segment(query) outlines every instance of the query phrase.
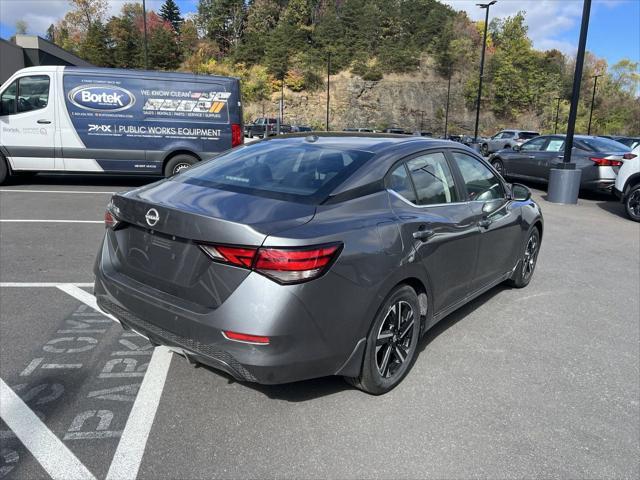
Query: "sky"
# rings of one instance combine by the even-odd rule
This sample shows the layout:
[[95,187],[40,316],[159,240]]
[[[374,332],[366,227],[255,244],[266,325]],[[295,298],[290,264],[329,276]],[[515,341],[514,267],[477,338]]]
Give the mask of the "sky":
[[[525,11],[529,34],[534,43],[534,47],[542,50],[556,48],[568,54],[574,54],[577,48],[583,4],[582,0],[498,0],[497,4],[491,7],[490,18],[511,16],[520,11]],[[593,0],[587,45],[588,50],[607,60],[608,64],[612,65],[623,58],[629,58],[636,62],[640,62],[640,0]],[[15,23],[21,19],[27,22],[29,33],[43,36],[48,26],[64,16],[69,7],[68,0],[0,0],[0,36],[7,39],[15,32]],[[484,11],[475,5],[481,0],[439,0],[458,10],[463,10],[474,20],[484,19]],[[176,0],[183,14],[197,11],[197,0]],[[133,0],[109,0],[111,14],[117,13],[124,2]],[[164,0],[147,0],[147,8],[157,10]]]

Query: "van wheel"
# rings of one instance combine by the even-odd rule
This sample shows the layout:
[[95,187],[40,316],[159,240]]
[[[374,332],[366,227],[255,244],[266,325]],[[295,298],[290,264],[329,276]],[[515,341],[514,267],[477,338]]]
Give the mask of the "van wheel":
[[195,157],[185,154],[181,154],[175,156],[169,160],[166,164],[164,169],[164,173],[165,177],[170,177],[179,173],[184,170],[188,169],[190,167],[198,161]]
[[8,164],[5,158],[1,153],[0,156],[0,185],[5,184],[9,178],[10,175],[9,170]]
[[420,308],[417,294],[409,285],[401,285],[392,291],[376,316],[372,327],[368,335],[362,369],[360,376],[355,378],[344,378],[348,383],[370,394],[379,395],[389,391],[399,384],[411,368],[417,355],[417,346],[420,336]]

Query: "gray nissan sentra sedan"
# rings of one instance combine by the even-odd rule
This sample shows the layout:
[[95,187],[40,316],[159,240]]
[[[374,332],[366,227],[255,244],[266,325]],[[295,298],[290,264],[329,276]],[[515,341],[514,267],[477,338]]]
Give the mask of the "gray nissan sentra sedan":
[[243,381],[275,384],[330,375],[341,375],[354,385],[375,395],[387,392],[399,383],[414,363],[420,336],[442,318],[480,294],[506,280],[514,287],[525,287],[532,277],[543,234],[542,214],[525,186],[507,184],[497,172],[472,150],[458,143],[418,137],[351,133],[281,136],[232,150],[163,181],[113,196],[105,215],[106,233],[95,267],[95,293],[100,307],[152,342],[176,348],[192,362],[206,364]]

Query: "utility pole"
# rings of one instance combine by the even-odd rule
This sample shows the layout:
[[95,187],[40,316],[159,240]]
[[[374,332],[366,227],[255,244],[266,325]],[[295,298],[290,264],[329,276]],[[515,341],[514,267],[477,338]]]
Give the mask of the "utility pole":
[[420,111],[421,118],[420,123],[420,131],[422,132],[424,129],[424,111]]
[[328,52],[327,61],[327,79],[326,102],[326,130],[328,133],[329,129],[330,104],[330,83],[331,61],[331,52]]
[[594,80],[592,96],[588,126],[588,130],[587,134],[591,136],[591,131],[592,119],[594,107],[596,91],[598,78],[602,76],[602,74],[597,74],[591,77],[594,79]]
[[281,85],[281,90],[280,107],[278,123],[277,128],[277,134],[281,134],[281,125],[283,124],[284,118],[284,75],[282,76]]
[[449,107],[450,101],[450,93],[451,85],[452,69],[450,65],[449,68],[448,83],[447,94],[446,107],[445,114],[444,137],[447,140],[448,126]]
[[561,97],[556,97],[555,99],[557,102],[555,118],[554,134],[557,134],[558,123],[559,113],[559,109],[560,105]]
[[144,44],[144,61],[145,69],[149,69],[148,62],[148,52],[147,29],[146,6],[145,0],[142,0],[143,20],[143,27],[144,35],[143,33],[144,39],[143,38]]
[[494,5],[498,0],[493,0],[488,3],[482,4],[475,4],[486,11],[482,50],[481,54],[480,73],[477,100],[475,125],[474,142],[477,145],[478,141],[479,119],[482,90],[485,55],[487,37],[490,6]]
[[554,203],[577,204],[581,177],[581,170],[576,168],[575,163],[571,163],[575,129],[583,68],[591,5],[591,0],[584,0],[581,27],[573,82],[572,95],[564,149],[563,161],[550,170],[547,201]]

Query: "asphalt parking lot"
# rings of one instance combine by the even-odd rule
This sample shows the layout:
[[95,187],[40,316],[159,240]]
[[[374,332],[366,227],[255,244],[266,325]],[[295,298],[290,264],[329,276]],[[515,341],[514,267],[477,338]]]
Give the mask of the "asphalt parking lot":
[[178,479],[283,477],[288,478],[637,478],[640,474],[640,225],[625,218],[622,206],[607,197],[582,198],[577,207],[546,203],[543,190],[533,194],[541,202],[546,224],[538,266],[531,284],[522,291],[499,286],[442,321],[424,338],[420,355],[410,375],[391,393],[377,398],[353,389],[337,377],[277,386],[239,384],[220,372],[191,367],[186,360],[121,329],[118,324],[92,308],[92,265],[103,232],[102,215],[110,193],[140,185],[149,179],[37,176],[23,184],[0,187],[0,377],[2,417],[0,424],[0,478],[171,478]]

